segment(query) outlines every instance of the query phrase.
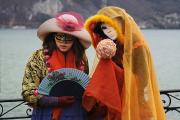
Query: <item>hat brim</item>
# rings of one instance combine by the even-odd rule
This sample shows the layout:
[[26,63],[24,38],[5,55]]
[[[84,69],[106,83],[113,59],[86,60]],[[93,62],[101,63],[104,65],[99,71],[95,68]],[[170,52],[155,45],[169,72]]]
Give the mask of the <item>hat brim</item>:
[[91,37],[90,35],[84,28],[78,31],[65,31],[59,27],[55,18],[52,18],[48,20],[41,24],[37,31],[37,35],[40,39],[40,40],[44,41],[45,37],[50,33],[55,32],[60,33],[64,33],[75,36],[75,37],[79,38],[80,43],[85,47],[83,48],[87,48],[90,47],[91,43]]

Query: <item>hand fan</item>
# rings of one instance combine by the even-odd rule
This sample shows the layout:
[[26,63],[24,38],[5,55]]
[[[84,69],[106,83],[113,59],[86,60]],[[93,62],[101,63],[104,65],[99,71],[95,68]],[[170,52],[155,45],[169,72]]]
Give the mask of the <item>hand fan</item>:
[[86,87],[89,81],[89,78],[87,74],[77,69],[71,68],[64,68],[57,70],[50,73],[43,79],[39,86],[38,90],[39,94],[51,96],[75,96],[80,99],[83,94],[84,90]]

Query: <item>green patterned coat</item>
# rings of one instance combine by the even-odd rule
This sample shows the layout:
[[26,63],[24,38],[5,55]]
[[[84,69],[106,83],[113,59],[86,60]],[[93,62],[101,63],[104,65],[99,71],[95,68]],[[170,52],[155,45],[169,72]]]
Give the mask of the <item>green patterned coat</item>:
[[33,54],[30,58],[27,64],[26,63],[25,71],[22,84],[22,95],[24,100],[29,103],[35,103],[36,105],[37,100],[42,96],[34,96],[34,90],[38,89],[38,87],[40,83],[40,82],[48,73],[48,71],[45,63],[44,62],[44,56],[43,51],[44,50],[40,49],[33,53]]

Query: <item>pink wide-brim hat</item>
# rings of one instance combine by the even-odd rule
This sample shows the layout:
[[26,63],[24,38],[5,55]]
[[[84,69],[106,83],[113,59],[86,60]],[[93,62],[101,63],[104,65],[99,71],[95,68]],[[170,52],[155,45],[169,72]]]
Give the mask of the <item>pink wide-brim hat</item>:
[[58,24],[58,22],[57,18],[52,18],[48,20],[47,20],[39,26],[38,30],[37,31],[37,35],[40,39],[40,40],[44,41],[45,37],[50,33],[54,32],[59,33],[64,33],[75,36],[75,37],[79,38],[80,43],[87,49],[89,46],[90,48],[91,42],[91,37],[89,33],[83,28],[85,27],[83,27],[79,30],[73,30],[71,31],[65,30],[59,26],[61,25]]

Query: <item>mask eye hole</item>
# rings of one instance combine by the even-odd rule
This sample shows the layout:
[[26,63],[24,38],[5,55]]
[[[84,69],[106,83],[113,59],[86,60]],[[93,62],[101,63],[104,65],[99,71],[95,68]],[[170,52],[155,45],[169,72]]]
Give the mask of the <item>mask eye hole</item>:
[[61,40],[59,39],[64,39],[66,37],[65,34],[61,34],[57,33],[55,36],[56,39]]
[[107,27],[105,26],[101,26],[101,29],[107,29]]

